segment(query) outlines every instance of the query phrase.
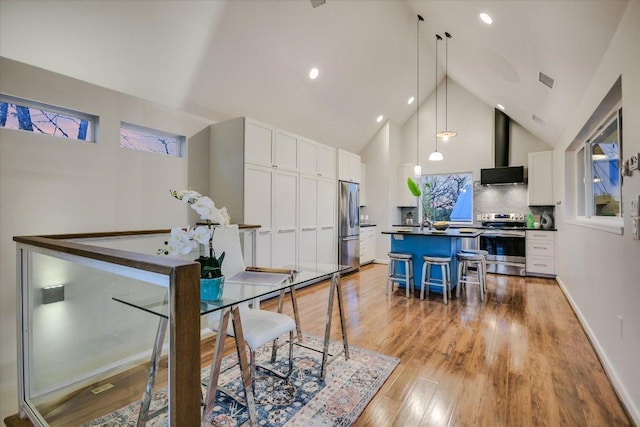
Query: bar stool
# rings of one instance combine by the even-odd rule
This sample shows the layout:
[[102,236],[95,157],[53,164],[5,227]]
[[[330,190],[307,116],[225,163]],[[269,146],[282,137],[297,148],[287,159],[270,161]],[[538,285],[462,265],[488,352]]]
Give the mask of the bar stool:
[[[422,277],[421,282],[421,292],[420,299],[424,300],[425,284],[428,295],[430,285],[442,285],[443,289],[443,301],[446,305],[448,301],[447,298],[451,299],[451,280],[450,263],[452,259],[451,257],[437,257],[425,255],[423,257]],[[431,268],[432,266],[441,268],[441,272],[442,278],[440,279],[431,277]],[[441,282],[439,283],[433,281],[435,280]]]
[[[412,254],[408,253],[392,252],[388,253],[389,258],[388,277],[387,277],[385,294],[388,295],[389,291],[389,282],[391,285],[391,291],[393,291],[393,283],[396,282],[405,284],[406,292],[406,297],[410,298],[410,289],[413,289],[414,285],[413,265]],[[398,263],[404,263],[404,273],[398,273],[397,269]]]
[[[480,290],[480,298],[482,302],[484,299],[484,291],[486,287],[486,277],[484,255],[479,253],[460,252],[457,254],[458,266],[458,281],[456,289],[456,296],[460,298],[461,286],[465,286],[465,295],[467,292],[467,285],[469,284],[478,285]],[[477,274],[476,279],[478,280],[473,280],[473,277],[469,275],[469,266],[475,266]]]
[[[488,264],[487,258],[489,254],[489,252],[485,250],[475,249],[462,249],[462,252],[468,253],[479,254],[483,255],[483,265],[485,274],[488,272],[487,267],[487,262]],[[487,290],[486,276],[485,276],[484,285],[484,290],[486,294]]]

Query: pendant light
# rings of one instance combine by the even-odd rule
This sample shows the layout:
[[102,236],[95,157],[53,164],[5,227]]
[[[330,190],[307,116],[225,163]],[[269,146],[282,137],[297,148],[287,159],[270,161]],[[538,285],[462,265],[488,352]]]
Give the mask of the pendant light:
[[417,17],[418,18],[417,25],[417,51],[416,74],[416,164],[414,168],[414,176],[417,177],[421,176],[422,173],[421,168],[419,161],[419,107],[420,103],[419,80],[420,75],[419,72],[420,58],[419,51],[420,53],[419,45],[420,35],[419,26],[421,21],[424,21],[423,17],[418,14]]
[[[436,33],[436,50],[435,73],[435,77],[436,75],[435,82],[436,82],[435,89],[435,125],[437,130],[438,103],[437,71],[438,67],[437,61],[438,53],[438,41],[442,40],[441,36]],[[436,133],[435,144],[435,151],[431,153],[429,157],[429,161],[439,161],[443,160],[443,156],[438,150],[437,146],[438,142],[438,137]]]
[[445,131],[439,131],[436,136],[442,138],[443,142],[448,142],[449,139],[454,137],[458,134],[454,131],[448,130],[448,74],[448,39],[452,38],[451,33],[445,32],[446,39],[445,41],[446,45],[445,62]]

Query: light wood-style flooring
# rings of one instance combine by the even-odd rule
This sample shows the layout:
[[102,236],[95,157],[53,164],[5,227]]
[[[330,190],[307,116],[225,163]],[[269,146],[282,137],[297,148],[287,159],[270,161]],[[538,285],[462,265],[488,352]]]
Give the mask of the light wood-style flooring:
[[[386,265],[370,265],[342,278],[349,344],[400,358],[399,365],[356,422],[357,426],[633,426],[616,395],[588,339],[555,280],[488,275],[488,294],[481,304],[476,289],[470,288],[469,298],[455,299],[444,306],[440,295],[432,294],[422,302],[417,291],[409,300],[398,290],[385,296]],[[324,332],[328,282],[323,282],[297,291],[303,331],[318,336]],[[209,364],[212,344],[209,340],[203,347],[203,365]],[[332,339],[341,339],[336,308],[333,323]],[[275,310],[278,301],[264,301],[261,308]],[[66,418],[57,425],[78,425],[80,421]],[[24,426],[14,418],[5,420],[8,426]],[[228,341],[227,353],[234,351],[233,343]],[[292,313],[290,304],[285,304],[285,312]],[[68,402],[65,413],[73,413]]]

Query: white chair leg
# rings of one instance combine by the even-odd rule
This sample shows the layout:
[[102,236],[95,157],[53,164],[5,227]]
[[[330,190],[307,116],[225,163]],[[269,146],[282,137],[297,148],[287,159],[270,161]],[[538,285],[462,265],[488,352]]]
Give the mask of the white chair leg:
[[451,275],[450,266],[448,262],[447,264],[445,264],[447,276],[447,292],[449,300],[451,300]]
[[459,298],[461,297],[461,288],[463,284],[463,278],[462,274],[463,268],[463,261],[458,261],[457,276],[456,297]]
[[405,283],[406,297],[409,298],[410,296],[410,290],[411,282],[409,273],[409,269],[410,265],[409,261],[406,260],[402,263],[404,263],[405,269]]

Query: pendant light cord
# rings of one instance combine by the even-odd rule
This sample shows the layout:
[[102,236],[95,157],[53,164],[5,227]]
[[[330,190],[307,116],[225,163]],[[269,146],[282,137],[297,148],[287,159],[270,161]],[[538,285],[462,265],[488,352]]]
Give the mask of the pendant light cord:
[[448,123],[448,40],[452,36],[447,32],[445,32],[446,39],[445,42],[446,44],[445,49],[445,131],[449,132]]
[[435,130],[436,128],[435,137],[435,151],[438,152],[438,142],[437,144],[438,139],[437,134],[438,130],[438,82],[437,78],[438,64],[437,62],[438,58],[438,41],[442,40],[441,36],[436,33],[436,58],[434,62],[435,64],[435,93],[436,91],[435,102],[436,106],[435,111]]
[[419,74],[420,56],[419,41],[420,37],[419,28],[420,22],[424,20],[422,16],[418,14],[417,17],[418,18],[417,25],[417,52],[416,75],[416,100],[415,98],[416,106],[416,167],[419,166],[419,109],[420,103],[419,80]]

